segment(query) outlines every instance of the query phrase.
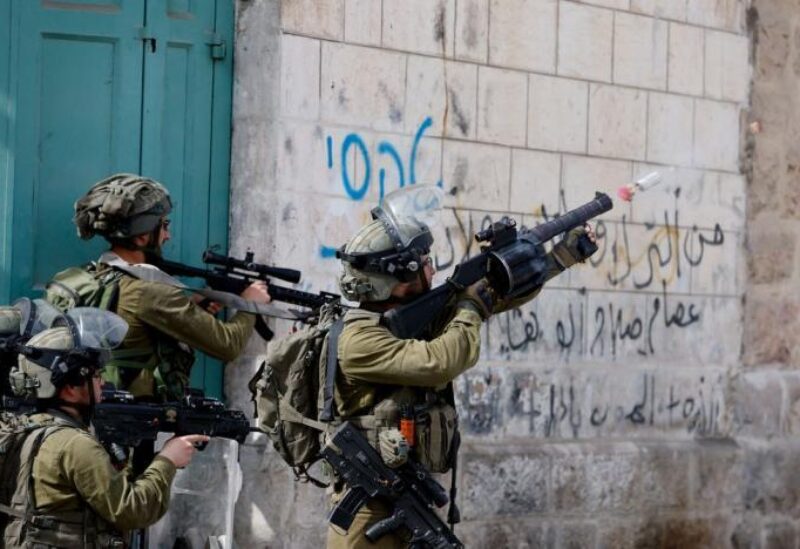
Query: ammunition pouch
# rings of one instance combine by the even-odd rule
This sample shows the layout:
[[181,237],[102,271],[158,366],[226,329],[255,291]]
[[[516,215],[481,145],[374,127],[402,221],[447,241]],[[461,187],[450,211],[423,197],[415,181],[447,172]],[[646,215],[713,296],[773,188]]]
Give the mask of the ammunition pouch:
[[[458,429],[457,414],[455,409],[442,394],[430,391],[423,392],[410,388],[402,388],[375,406],[373,412],[374,428],[362,429],[371,445],[380,450],[379,438],[381,432],[397,428],[400,422],[401,410],[405,405],[414,411],[415,441],[408,441],[417,460],[429,471],[435,473],[446,473],[451,469],[455,461],[457,449],[455,445]],[[358,426],[357,420],[363,418],[345,418]]]

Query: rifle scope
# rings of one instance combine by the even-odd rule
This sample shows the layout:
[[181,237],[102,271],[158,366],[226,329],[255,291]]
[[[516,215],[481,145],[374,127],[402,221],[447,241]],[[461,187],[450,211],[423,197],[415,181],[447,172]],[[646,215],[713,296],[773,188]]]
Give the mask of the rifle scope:
[[244,260],[218,254],[210,250],[206,250],[203,255],[203,262],[207,264],[220,266],[229,271],[234,269],[238,269],[256,273],[260,275],[274,277],[292,283],[298,283],[301,278],[301,271],[285,268],[275,267],[253,262],[253,252],[249,251],[245,254]]

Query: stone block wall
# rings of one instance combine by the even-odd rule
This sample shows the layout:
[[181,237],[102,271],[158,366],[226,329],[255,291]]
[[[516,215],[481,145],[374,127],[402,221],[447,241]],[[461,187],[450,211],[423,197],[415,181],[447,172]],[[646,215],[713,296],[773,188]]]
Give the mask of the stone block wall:
[[[332,253],[369,218],[369,210],[388,192],[410,184],[440,184],[447,193],[447,207],[435,252],[438,281],[476,249],[471,234],[504,215],[532,226],[654,170],[662,171],[664,183],[627,204],[622,202],[596,222],[600,250],[589,262],[552,280],[538,299],[522,308],[494,317],[484,326],[481,363],[455,382],[465,439],[460,462],[460,500],[465,521],[458,531],[471,547],[797,546],[800,443],[795,437],[800,400],[798,331],[797,177],[790,136],[795,114],[775,106],[775,100],[795,100],[797,28],[790,1],[678,0],[238,0],[232,177],[231,248],[236,253],[250,247],[260,259],[304,270],[303,289],[337,291],[338,264]],[[294,482],[291,473],[262,438],[242,447],[243,489],[236,511],[236,541],[245,547],[305,547],[323,543],[325,498],[321,490]],[[246,355],[226,369],[226,394],[234,405],[249,407],[246,385],[265,347],[254,339]],[[763,132],[747,131],[759,119]]]

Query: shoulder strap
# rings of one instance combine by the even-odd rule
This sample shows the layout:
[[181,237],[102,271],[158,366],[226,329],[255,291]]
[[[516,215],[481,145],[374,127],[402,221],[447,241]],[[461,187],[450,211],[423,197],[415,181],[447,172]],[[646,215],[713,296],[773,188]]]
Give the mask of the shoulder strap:
[[326,375],[323,395],[324,399],[322,412],[319,419],[324,422],[331,422],[334,418],[334,387],[336,374],[338,370],[338,343],[344,324],[344,318],[340,318],[333,323],[330,328],[328,334],[328,344],[326,362]]
[[282,419],[294,423],[298,423],[322,432],[326,432],[330,426],[327,423],[315,420],[305,416],[283,400],[279,404],[279,411]]
[[74,428],[75,426],[60,418],[54,417],[52,422],[32,425],[26,429],[26,439],[32,436],[36,437],[26,451],[27,440],[21,444],[20,466],[27,469],[28,481],[22,491],[18,488],[12,496],[10,505],[0,504],[0,512],[21,519],[26,520],[31,517],[35,509],[35,503],[33,499],[34,490],[33,463],[42,445],[47,437],[56,432],[66,428]]

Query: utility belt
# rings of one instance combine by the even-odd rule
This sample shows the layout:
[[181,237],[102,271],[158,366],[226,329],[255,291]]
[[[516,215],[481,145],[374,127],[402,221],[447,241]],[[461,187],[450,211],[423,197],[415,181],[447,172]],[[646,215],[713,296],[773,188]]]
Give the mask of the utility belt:
[[45,515],[35,514],[27,518],[16,517],[8,524],[6,535],[14,536],[15,530],[25,530],[18,539],[24,538],[25,546],[34,548],[65,547],[81,547],[91,549],[110,548],[121,549],[125,547],[124,539],[120,533],[114,530],[101,519],[88,512],[75,511],[59,515]]

